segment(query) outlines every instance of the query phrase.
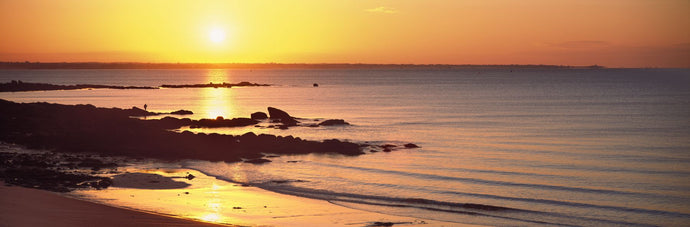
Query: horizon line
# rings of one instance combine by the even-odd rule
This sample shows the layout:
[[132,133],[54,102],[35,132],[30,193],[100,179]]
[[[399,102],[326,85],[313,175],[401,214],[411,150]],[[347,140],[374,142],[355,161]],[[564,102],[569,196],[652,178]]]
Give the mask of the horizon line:
[[[340,67],[353,68],[372,68],[403,67],[416,68],[425,67],[478,68],[505,68],[509,67],[520,68],[608,68],[608,67],[596,64],[592,65],[564,65],[542,64],[427,64],[405,63],[284,63],[274,62],[252,63],[227,62],[225,63],[201,63],[179,62],[111,62],[86,61],[62,62],[0,61],[0,69],[127,69],[150,68],[169,68],[173,69],[178,68],[182,69],[187,68],[249,68],[253,67],[266,68],[278,68],[282,67],[293,68],[336,68]],[[653,67],[644,67],[648,69]]]

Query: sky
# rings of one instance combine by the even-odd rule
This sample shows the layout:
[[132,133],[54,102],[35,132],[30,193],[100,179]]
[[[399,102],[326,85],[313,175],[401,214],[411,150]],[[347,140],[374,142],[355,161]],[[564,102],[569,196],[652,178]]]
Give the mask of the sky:
[[690,67],[690,1],[686,0],[385,0],[305,0],[301,1],[261,0],[186,1],[180,0],[0,0],[0,61],[81,62],[90,61],[107,62],[238,63],[362,63],[385,64],[507,64],[600,65],[611,67]]

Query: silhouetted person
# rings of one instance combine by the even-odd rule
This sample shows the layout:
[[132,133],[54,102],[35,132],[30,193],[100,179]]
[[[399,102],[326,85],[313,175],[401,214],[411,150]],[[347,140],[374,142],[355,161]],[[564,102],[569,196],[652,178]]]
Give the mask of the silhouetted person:
[[144,109],[146,112],[147,106],[147,104],[144,104]]

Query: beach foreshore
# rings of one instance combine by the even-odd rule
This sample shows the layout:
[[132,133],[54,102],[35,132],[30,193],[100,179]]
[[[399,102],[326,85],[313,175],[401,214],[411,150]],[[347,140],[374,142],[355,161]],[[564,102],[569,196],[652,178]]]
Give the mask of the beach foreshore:
[[42,226],[66,227],[81,226],[99,226],[103,227],[116,226],[172,226],[176,227],[193,226],[227,226],[222,225],[171,217],[114,207],[61,196],[57,193],[16,186],[10,186],[0,183],[0,225],[17,227]]
[[[106,189],[77,190],[69,193],[57,193],[16,186],[10,186],[0,182],[0,224],[10,226],[415,226],[466,226],[459,224],[384,214],[348,208],[324,201],[280,194],[253,187],[248,187],[218,179],[190,169],[178,169],[158,168],[148,169],[136,167],[126,169],[127,177],[115,177],[114,185]],[[194,179],[188,179],[180,176],[194,174]]]

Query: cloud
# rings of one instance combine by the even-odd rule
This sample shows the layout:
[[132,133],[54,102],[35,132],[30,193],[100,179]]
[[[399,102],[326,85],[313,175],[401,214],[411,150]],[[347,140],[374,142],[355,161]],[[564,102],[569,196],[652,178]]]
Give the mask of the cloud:
[[605,41],[587,40],[582,40],[578,41],[568,41],[560,43],[552,43],[548,44],[549,46],[562,48],[571,49],[584,49],[599,48],[610,47],[611,43]]
[[369,9],[365,9],[364,11],[372,13],[377,13],[394,14],[399,12],[393,8],[391,8],[382,6],[380,7]]

